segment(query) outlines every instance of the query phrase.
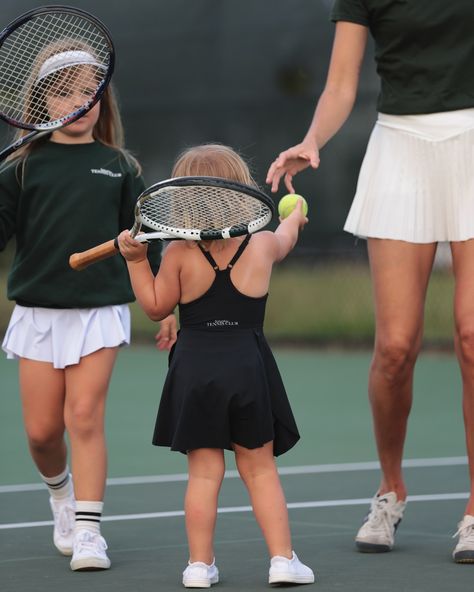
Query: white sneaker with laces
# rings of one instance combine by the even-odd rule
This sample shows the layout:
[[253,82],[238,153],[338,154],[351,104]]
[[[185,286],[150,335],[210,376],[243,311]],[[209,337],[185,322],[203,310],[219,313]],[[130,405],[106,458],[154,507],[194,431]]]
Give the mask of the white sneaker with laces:
[[459,536],[458,542],[453,552],[453,558],[456,563],[474,563],[474,516],[470,515],[464,515],[463,519],[458,525],[458,529],[453,538]]
[[211,565],[209,565],[203,562],[189,562],[183,573],[182,584],[187,588],[208,588],[212,585],[218,583],[219,579],[219,573],[214,560]]
[[307,566],[301,563],[295,553],[293,552],[292,560],[281,556],[275,556],[271,558],[269,573],[269,584],[279,584],[283,583],[302,584],[307,584],[315,582],[315,577],[313,571]]
[[62,499],[55,499],[50,497],[50,504],[53,515],[54,523],[54,529],[53,538],[54,544],[61,554],[68,556],[72,555],[73,549],[73,540],[75,521],[75,500],[73,496]]
[[70,564],[71,570],[76,571],[85,571],[104,570],[110,568],[111,563],[106,553],[107,545],[103,537],[99,534],[85,529],[82,529],[75,532],[73,543],[73,555]]
[[406,502],[398,501],[395,492],[389,492],[382,495],[376,495],[372,501],[369,513],[366,518],[364,523],[358,532],[355,539],[358,550],[362,552],[375,553],[385,552],[389,551],[393,548],[395,532],[402,519],[404,510],[406,506]]

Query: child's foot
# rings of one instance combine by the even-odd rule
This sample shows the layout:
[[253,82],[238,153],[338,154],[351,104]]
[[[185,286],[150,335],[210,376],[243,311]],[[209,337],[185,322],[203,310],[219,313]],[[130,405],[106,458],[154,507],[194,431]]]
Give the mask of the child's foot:
[[307,584],[315,582],[315,577],[313,571],[307,566],[301,563],[295,553],[293,552],[292,560],[281,556],[275,556],[271,558],[271,561],[269,573],[269,584],[291,583],[296,584]]
[[55,499],[50,496],[50,504],[53,515],[54,523],[54,529],[53,538],[54,544],[61,554],[68,556],[72,555],[73,551],[73,539],[75,520],[75,501],[73,495],[62,499]]
[[99,534],[85,529],[77,530],[74,536],[73,549],[73,555],[70,564],[71,570],[76,571],[92,571],[109,569],[111,564],[110,560],[106,553],[107,545],[103,537]]
[[219,579],[219,573],[214,560],[211,565],[201,562],[189,562],[188,565],[184,571],[182,581],[185,588],[208,588],[212,585],[218,583]]

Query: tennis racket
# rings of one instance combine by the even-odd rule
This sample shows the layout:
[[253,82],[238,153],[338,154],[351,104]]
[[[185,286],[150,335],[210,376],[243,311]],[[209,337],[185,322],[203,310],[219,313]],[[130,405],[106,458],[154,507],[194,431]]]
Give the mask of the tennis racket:
[[0,118],[9,124],[24,131],[18,133],[15,141],[0,152],[0,162],[29,142],[75,121],[85,114],[99,101],[109,82],[114,68],[114,47],[109,33],[100,21],[85,11],[66,6],[56,5],[42,7],[28,11],[9,24],[0,34]]
[[[275,207],[272,199],[257,188],[215,177],[179,177],[156,183],[147,189],[139,196],[135,209],[135,222],[130,232],[132,237],[141,242],[153,240],[210,240],[230,238],[252,233],[265,227],[275,215]],[[93,263],[109,257],[119,252],[117,238],[83,252],[71,255],[69,262],[72,269],[81,270]],[[142,224],[153,231],[139,234]]]

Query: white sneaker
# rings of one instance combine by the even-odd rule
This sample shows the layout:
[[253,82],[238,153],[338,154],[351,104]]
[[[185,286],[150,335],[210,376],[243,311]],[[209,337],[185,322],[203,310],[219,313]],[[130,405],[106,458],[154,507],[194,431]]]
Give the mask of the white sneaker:
[[390,492],[380,496],[378,494],[373,498],[370,510],[363,525],[359,530],[355,539],[358,550],[362,552],[377,553],[390,551],[393,548],[395,531],[402,519],[404,510],[406,506],[406,502],[398,501],[395,492]]
[[54,529],[53,538],[54,544],[61,554],[68,556],[72,555],[73,549],[73,538],[75,522],[75,498],[72,496],[60,500],[50,497],[50,504],[53,515],[54,523]]
[[459,536],[458,542],[453,552],[453,558],[456,563],[474,563],[474,516],[470,515],[465,515],[462,520],[458,525],[458,529],[453,538]]
[[111,564],[109,559],[106,554],[107,545],[103,537],[99,534],[85,529],[81,529],[76,532],[74,536],[73,547],[73,555],[70,564],[71,570],[76,571],[89,571],[109,569]]
[[201,562],[189,562],[183,573],[182,584],[187,588],[208,588],[212,585],[218,583],[219,579],[219,573],[214,560],[211,565]]
[[315,582],[315,577],[313,571],[308,567],[300,562],[294,551],[293,553],[292,559],[280,556],[275,556],[271,558],[269,573],[269,584],[291,583],[296,584],[307,584]]

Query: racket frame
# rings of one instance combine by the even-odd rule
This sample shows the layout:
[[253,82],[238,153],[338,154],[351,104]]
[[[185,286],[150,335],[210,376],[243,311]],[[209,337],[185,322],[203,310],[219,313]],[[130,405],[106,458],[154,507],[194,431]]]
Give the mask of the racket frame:
[[[276,214],[275,204],[269,196],[257,188],[234,181],[216,177],[196,176],[177,177],[161,181],[149,187],[139,196],[135,209],[135,223],[131,230],[131,235],[135,238],[143,224],[157,232],[151,232],[143,235],[151,240],[158,239],[160,233],[175,238],[189,240],[215,240],[231,238],[253,233],[266,226]],[[222,229],[188,229],[172,227],[152,220],[142,215],[141,206],[156,193],[167,187],[194,187],[204,186],[219,187],[245,194],[256,199],[268,207],[268,213],[260,218],[247,224],[244,223],[230,226]],[[140,242],[148,239],[144,238]]]

